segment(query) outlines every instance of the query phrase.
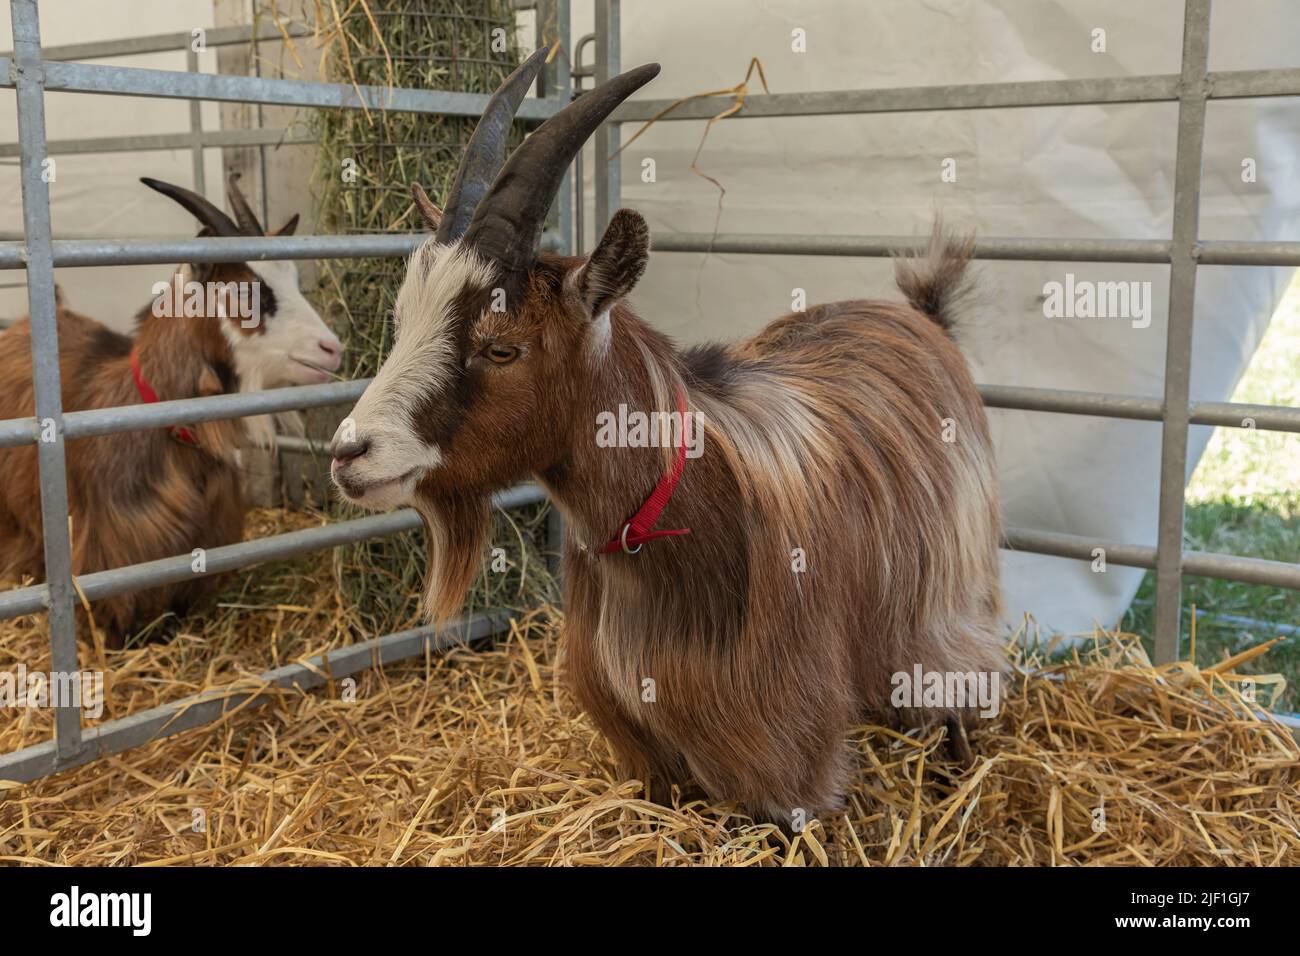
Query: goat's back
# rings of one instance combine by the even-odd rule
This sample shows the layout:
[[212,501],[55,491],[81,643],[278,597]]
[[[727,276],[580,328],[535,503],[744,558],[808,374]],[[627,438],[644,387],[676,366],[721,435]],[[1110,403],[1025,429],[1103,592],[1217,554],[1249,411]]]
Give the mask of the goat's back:
[[[919,663],[945,670],[991,670],[1003,667],[995,631],[999,605],[997,476],[984,406],[964,358],[940,322],[910,306],[883,302],[849,301],[819,306],[778,319],[734,350],[750,373],[736,377],[731,409],[721,409],[723,429],[744,436],[749,467],[737,469],[752,501],[782,501],[777,519],[790,539],[816,542],[806,557],[821,568],[800,580],[798,604],[814,601],[860,635],[850,644],[863,687],[874,699],[887,686],[890,675]],[[770,558],[788,572],[789,554],[774,550]]]

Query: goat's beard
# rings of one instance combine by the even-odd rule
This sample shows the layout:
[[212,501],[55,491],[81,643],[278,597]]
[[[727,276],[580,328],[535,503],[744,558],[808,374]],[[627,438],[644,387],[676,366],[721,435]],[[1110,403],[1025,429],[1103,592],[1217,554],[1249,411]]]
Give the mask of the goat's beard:
[[487,533],[490,514],[489,497],[475,495],[430,497],[417,489],[412,503],[421,516],[425,525],[428,543],[428,566],[426,574],[425,615],[431,623],[440,624],[457,614],[463,606],[465,597],[479,570],[481,553]]

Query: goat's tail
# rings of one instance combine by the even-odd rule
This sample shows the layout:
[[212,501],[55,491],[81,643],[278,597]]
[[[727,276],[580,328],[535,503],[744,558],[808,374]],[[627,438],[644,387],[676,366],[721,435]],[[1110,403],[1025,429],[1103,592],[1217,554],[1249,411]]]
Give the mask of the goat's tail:
[[895,279],[898,287],[912,307],[930,318],[951,335],[962,305],[974,288],[967,267],[974,248],[974,235],[958,236],[945,231],[941,219],[936,217],[928,252],[923,259],[895,259]]

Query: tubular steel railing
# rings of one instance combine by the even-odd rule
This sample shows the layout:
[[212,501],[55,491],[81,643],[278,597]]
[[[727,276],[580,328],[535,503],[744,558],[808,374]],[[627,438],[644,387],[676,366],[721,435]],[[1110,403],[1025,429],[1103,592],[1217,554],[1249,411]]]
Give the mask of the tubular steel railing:
[[[355,400],[368,384],[365,380],[64,413],[61,403],[53,268],[125,264],[405,256],[423,239],[419,236],[321,236],[163,240],[53,240],[48,185],[43,176],[43,162],[51,153],[259,145],[279,131],[238,131],[257,135],[204,134],[191,113],[191,132],[173,137],[126,137],[60,144],[52,151],[45,135],[44,92],[60,91],[353,109],[374,108],[421,113],[478,116],[490,97],[470,93],[382,88],[95,65],[59,61],[188,48],[190,34],[174,34],[57,48],[42,56],[36,0],[9,0],[15,47],[12,56],[0,56],[0,87],[17,91],[20,143],[0,148],[0,154],[20,157],[25,241],[0,243],[0,269],[26,269],[31,322],[36,414],[32,417],[0,421],[0,446],[37,445],[47,582],[0,593],[0,619],[44,611],[49,615],[52,672],[78,674],[64,445],[66,439],[323,406]],[[424,627],[383,636],[264,673],[258,681],[207,692],[82,731],[80,707],[62,701],[56,708],[54,740],[0,756],[0,779],[27,781],[214,721],[236,706],[262,702],[270,688],[310,688],[368,667],[440,651],[501,632],[511,615],[497,608],[440,628]],[[210,549],[204,572],[194,572],[187,555],[77,576],[76,586],[91,601],[205,574],[214,574],[420,527],[418,514],[405,510]],[[525,100],[517,114],[521,120],[543,121],[569,101],[571,79],[559,62],[539,80],[539,98]],[[542,0],[537,5],[539,38],[546,22],[555,22],[563,48],[569,48],[569,0]],[[560,193],[558,230],[545,238],[550,248],[564,248],[572,219],[571,178]],[[508,508],[545,500],[540,487],[526,484],[494,497],[496,507]],[[254,36],[251,27],[208,31],[209,46],[246,42]],[[554,519],[548,529],[548,550],[558,545],[559,530]]]
[[[478,116],[488,97],[463,93],[391,89],[92,65],[62,60],[185,47],[190,36],[177,34],[59,48],[42,58],[36,0],[10,0],[15,46],[12,57],[0,57],[0,87],[16,89],[21,143],[0,153],[20,157],[25,242],[0,244],[0,269],[27,269],[36,401],[36,416],[0,422],[0,448],[32,443],[38,446],[47,582],[0,593],[0,618],[48,611],[53,671],[78,673],[63,441],[72,438],[321,406],[355,400],[367,383],[359,381],[66,413],[61,409],[53,269],[57,266],[401,256],[420,240],[412,236],[325,236],[159,240],[53,240],[47,186],[41,164],[50,152],[255,145],[278,131],[191,132],[168,137],[128,137],[49,144],[44,133],[45,90],[341,108],[374,108]],[[1163,422],[1158,541],[1156,547],[1027,529],[1007,529],[1007,546],[1037,553],[1089,560],[1099,546],[1115,564],[1157,570],[1156,650],[1160,661],[1178,658],[1183,573],[1300,589],[1300,565],[1182,550],[1187,431],[1192,423],[1300,432],[1300,409],[1189,401],[1189,378],[1195,273],[1198,265],[1300,265],[1300,242],[1201,242],[1195,235],[1206,99],[1300,95],[1300,69],[1207,73],[1210,0],[1186,0],[1181,74],[1160,76],[749,96],[736,118],[1176,101],[1179,107],[1173,235],[1170,240],[980,239],[975,256],[985,259],[1169,263],[1172,268],[1164,398],[990,385],[980,387],[987,406]],[[509,615],[498,609],[438,630],[426,627],[383,636],[266,673],[253,685],[209,692],[82,731],[79,707],[57,707],[54,740],[0,757],[0,779],[29,780],[214,721],[235,706],[258,700],[267,687],[314,687],[334,677],[498,633]],[[208,552],[208,575],[415,528],[419,518],[409,509],[231,545]],[[915,238],[661,233],[652,238],[656,251],[882,256],[920,247]],[[192,576],[189,555],[79,576],[76,583],[91,601]],[[619,72],[619,0],[595,0],[597,82]],[[611,157],[618,147],[620,123],[651,118],[670,101],[627,102],[597,134],[596,157]],[[597,161],[594,228],[600,232],[619,202],[618,161]],[[525,101],[520,118],[543,120],[570,98],[571,76],[559,67],[536,99]],[[562,190],[557,247],[570,247],[573,218],[571,179]],[[542,500],[542,491],[530,484],[496,496],[501,508]],[[569,0],[551,0],[563,47],[568,50]],[[692,101],[663,120],[708,119],[710,106]],[[213,31],[208,43],[246,41],[253,31]],[[558,520],[548,528],[548,548],[558,548]]]

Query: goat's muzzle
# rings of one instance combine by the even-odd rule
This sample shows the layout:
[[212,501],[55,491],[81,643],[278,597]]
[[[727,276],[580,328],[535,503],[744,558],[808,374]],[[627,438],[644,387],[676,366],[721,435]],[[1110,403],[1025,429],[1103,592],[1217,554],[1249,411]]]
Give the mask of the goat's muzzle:
[[377,511],[408,503],[417,482],[427,469],[426,465],[412,461],[405,456],[391,454],[395,449],[391,436],[353,435],[341,426],[331,443],[331,476],[336,486],[349,501]]

